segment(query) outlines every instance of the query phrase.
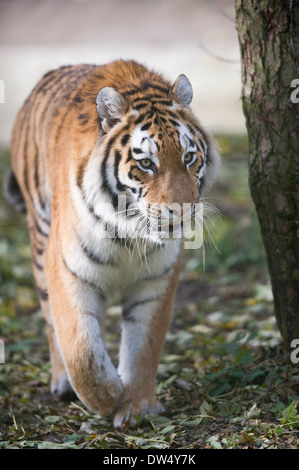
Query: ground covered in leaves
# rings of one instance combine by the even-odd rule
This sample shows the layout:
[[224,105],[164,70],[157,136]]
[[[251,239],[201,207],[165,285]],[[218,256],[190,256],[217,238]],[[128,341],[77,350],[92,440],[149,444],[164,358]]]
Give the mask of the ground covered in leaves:
[[[247,142],[245,137],[219,136],[223,162],[218,182],[207,201],[216,206],[222,215],[214,216],[210,209],[205,214],[213,240],[204,249],[185,251],[183,269],[175,307],[174,318],[168,334],[158,373],[157,396],[165,404],[166,412],[164,416],[136,417],[136,428],[117,433],[109,422],[90,412],[78,401],[63,403],[52,398],[49,392],[50,370],[44,323],[38,304],[33,281],[25,216],[16,214],[1,198],[0,213],[0,339],[5,343],[5,362],[0,364],[0,448],[79,449],[168,449],[297,448],[299,427],[299,366],[291,361],[290,352],[283,350],[273,314],[272,297],[261,238],[247,183]],[[111,309],[107,322],[107,344],[112,356],[116,362],[120,327],[118,309]],[[2,180],[9,163],[9,152],[1,150],[0,173]]]

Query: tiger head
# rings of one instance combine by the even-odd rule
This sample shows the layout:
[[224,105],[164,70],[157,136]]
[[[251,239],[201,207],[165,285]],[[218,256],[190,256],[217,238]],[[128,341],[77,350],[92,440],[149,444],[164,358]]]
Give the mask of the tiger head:
[[[196,208],[206,190],[211,184],[215,177],[219,159],[215,144],[210,134],[203,130],[190,108],[193,93],[191,84],[185,75],[180,75],[172,86],[167,82],[156,78],[118,89],[108,86],[101,89],[97,94],[96,105],[101,124],[101,131],[95,153],[95,161],[101,161],[100,168],[90,170],[90,174],[95,171],[100,173],[101,185],[100,195],[95,193],[95,183],[91,191],[90,200],[96,213],[112,226],[117,226],[117,234],[124,232],[130,237],[140,237],[152,242],[163,243],[174,238],[174,233],[181,235],[184,217],[189,219],[196,216]],[[111,210],[103,207],[103,200],[110,204]]]

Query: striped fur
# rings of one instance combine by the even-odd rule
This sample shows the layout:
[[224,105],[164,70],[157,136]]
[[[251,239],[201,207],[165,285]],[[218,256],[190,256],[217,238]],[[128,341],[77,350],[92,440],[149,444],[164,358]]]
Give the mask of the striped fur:
[[[52,365],[52,392],[61,396],[73,389],[77,395],[88,407],[104,416],[114,415],[114,426],[119,427],[129,421],[134,413],[153,413],[161,411],[162,407],[155,399],[155,379],[160,354],[170,321],[179,272],[182,240],[166,235],[164,220],[177,221],[178,215],[171,205],[195,204],[214,179],[219,158],[212,137],[202,127],[191,111],[192,88],[187,78],[181,75],[173,86],[160,75],[133,61],[117,61],[103,66],[85,65],[67,66],[48,72],[36,86],[18,114],[13,132],[12,145],[12,167],[7,186],[10,197],[22,209],[26,207],[32,246],[33,268],[42,309],[46,320]],[[117,292],[123,305],[122,331],[118,369],[112,364],[102,339],[102,321],[106,302]]]

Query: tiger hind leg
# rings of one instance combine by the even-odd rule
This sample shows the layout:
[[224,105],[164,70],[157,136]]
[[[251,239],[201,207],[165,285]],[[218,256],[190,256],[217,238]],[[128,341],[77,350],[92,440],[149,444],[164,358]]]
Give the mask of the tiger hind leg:
[[65,401],[68,401],[75,398],[75,394],[69,380],[59,349],[53,325],[49,302],[47,285],[44,268],[45,260],[45,255],[48,239],[48,235],[46,225],[42,221],[38,220],[37,215],[32,216],[28,215],[29,223],[31,243],[33,267],[33,271],[36,282],[38,295],[42,311],[46,324],[46,328],[52,373],[50,389],[53,396]]

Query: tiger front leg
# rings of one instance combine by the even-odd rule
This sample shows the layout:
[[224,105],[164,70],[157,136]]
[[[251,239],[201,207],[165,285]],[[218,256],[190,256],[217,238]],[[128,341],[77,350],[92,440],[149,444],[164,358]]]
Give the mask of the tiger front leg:
[[114,427],[121,428],[127,425],[134,425],[134,415],[159,414],[164,411],[164,406],[155,398],[155,387],[157,371],[161,353],[165,340],[172,314],[174,298],[177,286],[178,268],[175,271],[169,280],[168,286],[163,294],[156,297],[147,293],[148,297],[144,296],[138,301],[133,302],[124,309],[123,316],[122,333],[118,371],[124,386],[124,393],[117,408],[114,418]]
[[46,272],[53,325],[60,352],[71,384],[78,397],[88,408],[102,416],[110,416],[115,410],[123,391],[123,386],[119,376],[105,348],[101,337],[100,316],[103,312],[103,307],[96,294],[95,290],[69,269],[64,259],[51,243],[51,238],[47,252]]

